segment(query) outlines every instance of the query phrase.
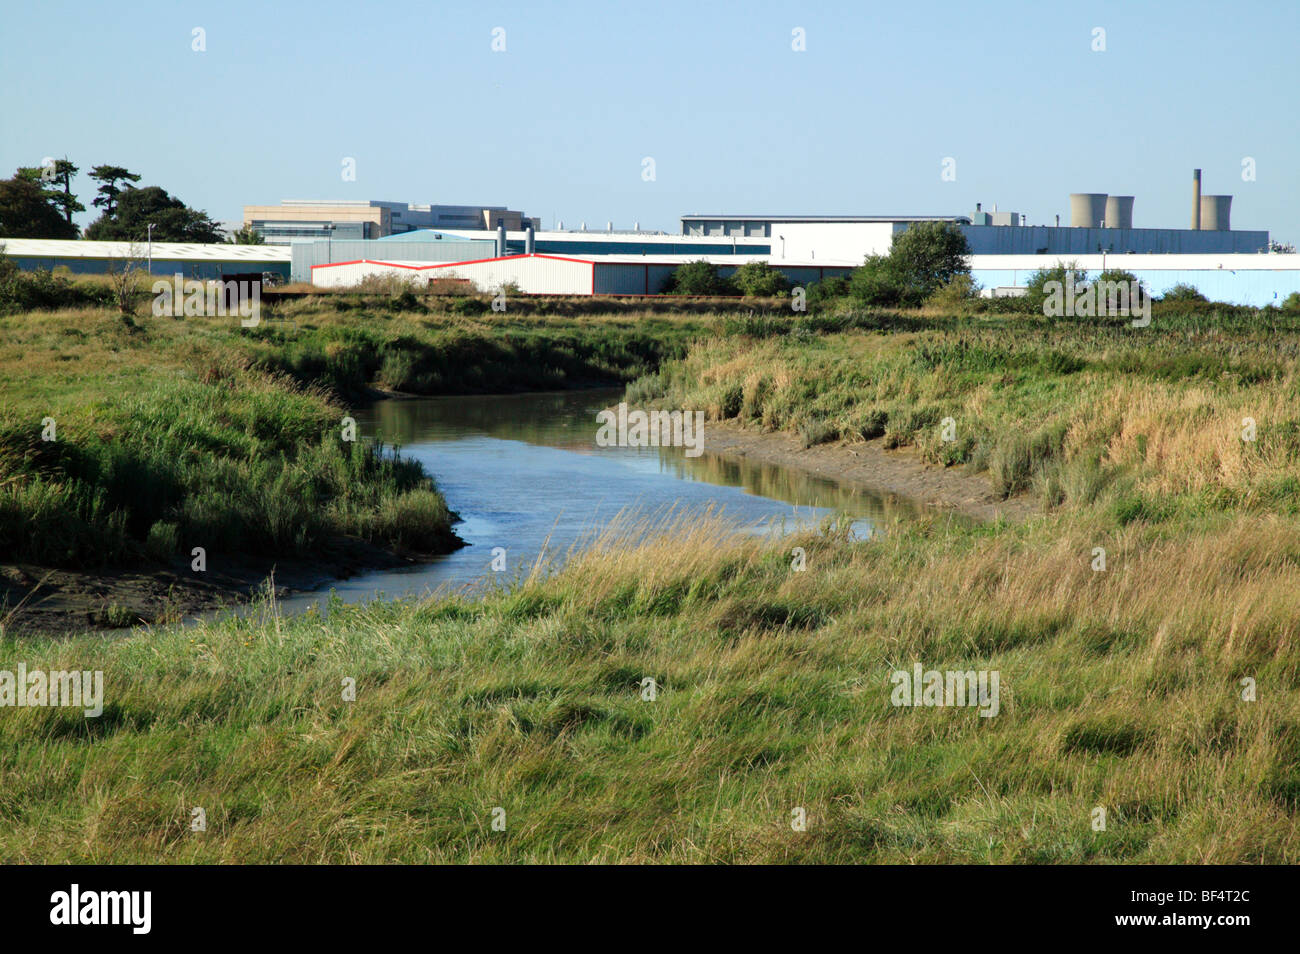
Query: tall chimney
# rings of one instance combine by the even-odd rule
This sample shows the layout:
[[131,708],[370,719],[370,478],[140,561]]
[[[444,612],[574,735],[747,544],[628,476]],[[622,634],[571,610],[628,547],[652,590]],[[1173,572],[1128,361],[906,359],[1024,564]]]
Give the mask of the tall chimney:
[[499,222],[497,232],[497,257],[505,257],[507,253],[507,234],[504,222]]
[[535,254],[535,230],[530,222],[526,230],[525,237],[525,253],[529,255]]
[[1201,169],[1197,168],[1193,174],[1193,201],[1191,227],[1194,230],[1200,230],[1201,226]]

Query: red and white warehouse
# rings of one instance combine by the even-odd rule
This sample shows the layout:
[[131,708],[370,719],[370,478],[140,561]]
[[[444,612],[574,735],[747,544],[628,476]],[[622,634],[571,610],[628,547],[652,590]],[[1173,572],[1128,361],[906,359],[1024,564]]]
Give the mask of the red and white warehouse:
[[[400,276],[419,286],[438,279],[468,280],[481,292],[492,292],[506,285],[514,285],[524,294],[553,295],[651,295],[661,293],[677,265],[705,259],[716,265],[721,275],[729,275],[739,266],[752,261],[769,261],[769,256],[728,255],[724,256],[645,255],[624,257],[606,256],[562,256],[543,254],[528,254],[462,262],[428,262],[363,260],[314,265],[311,270],[313,286],[342,288],[352,286],[371,276]],[[848,274],[853,263],[827,262],[797,264],[783,263],[773,264],[796,285],[812,283],[826,277]]]

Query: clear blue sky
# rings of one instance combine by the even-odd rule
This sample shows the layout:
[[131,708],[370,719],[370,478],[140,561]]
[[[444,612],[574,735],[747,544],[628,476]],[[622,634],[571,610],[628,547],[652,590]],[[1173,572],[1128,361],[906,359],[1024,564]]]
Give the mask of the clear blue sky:
[[[87,206],[94,188],[83,172],[100,163],[124,165],[220,220],[238,220],[244,205],[293,198],[345,198],[510,205],[554,223],[675,228],[681,212],[967,214],[977,203],[1027,213],[1034,224],[1068,220],[1068,192],[1135,194],[1135,226],[1188,227],[1192,167],[1203,168],[1205,192],[1234,194],[1233,228],[1269,228],[1277,239],[1300,240],[1300,4],[1292,0],[1124,0],[1120,2],[666,2],[240,2],[83,2],[6,3],[0,34],[0,174],[66,154],[84,170],[77,183]],[[956,181],[941,181],[943,157],[956,158]],[[356,182],[341,179],[343,157],[356,158]],[[493,28],[505,28],[505,53],[491,50]],[[806,52],[790,49],[795,27],[806,30]],[[656,181],[642,180],[642,158],[655,158]],[[1242,158],[1256,160],[1256,181],[1242,180]],[[206,53],[191,50],[196,26],[206,31]],[[1092,51],[1094,27],[1105,28],[1106,51]]]

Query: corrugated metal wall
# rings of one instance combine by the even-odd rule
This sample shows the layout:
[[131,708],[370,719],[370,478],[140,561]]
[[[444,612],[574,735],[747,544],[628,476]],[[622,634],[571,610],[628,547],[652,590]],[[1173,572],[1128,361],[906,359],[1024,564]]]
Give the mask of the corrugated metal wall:
[[525,294],[589,295],[592,290],[592,265],[585,261],[525,257],[420,268],[417,263],[403,262],[410,267],[380,262],[362,262],[315,269],[313,281],[322,287],[344,287],[353,285],[370,275],[394,275],[411,279],[422,284],[442,278],[457,278],[471,281],[479,291],[491,293],[507,284],[514,284]]
[[291,281],[312,282],[311,266],[332,262],[345,262],[367,259],[427,262],[465,261],[491,257],[495,254],[495,242],[490,240],[449,240],[418,242],[413,241],[403,242],[399,245],[379,240],[336,240],[328,241],[295,242],[291,247]]
[[1024,227],[980,226],[958,226],[966,237],[973,254],[1091,254],[1103,249],[1114,254],[1129,253],[1181,254],[1256,253],[1268,246],[1268,231],[1195,231],[1184,229],[1115,229],[1036,226]]
[[466,278],[482,291],[492,291],[507,283],[517,285],[521,292],[528,294],[552,294],[583,295],[592,294],[592,264],[584,261],[548,258],[533,256],[437,268],[425,271],[430,278],[445,277]]
[[[221,261],[209,259],[174,260],[154,258],[152,262],[152,277],[157,278],[169,278],[179,273],[186,279],[219,279],[224,273],[245,272],[275,273],[283,278],[288,278],[289,268],[287,263],[255,260]],[[25,271],[66,267],[72,274],[103,274],[121,269],[124,262],[105,259],[83,258],[36,257],[25,256],[9,258]]]

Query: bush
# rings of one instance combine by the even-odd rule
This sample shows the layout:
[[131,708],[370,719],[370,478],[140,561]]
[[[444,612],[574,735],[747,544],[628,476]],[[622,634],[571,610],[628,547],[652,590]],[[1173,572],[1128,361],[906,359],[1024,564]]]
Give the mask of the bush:
[[850,293],[850,282],[848,277],[832,276],[811,284],[807,287],[806,300],[809,305],[824,305],[839,299],[846,298]]
[[731,277],[731,282],[744,296],[759,297],[773,297],[787,293],[790,288],[790,282],[783,273],[764,262],[749,262],[739,267]]
[[0,312],[13,312],[108,304],[112,301],[112,290],[106,285],[89,281],[75,283],[64,274],[58,274],[46,269],[24,271],[4,255],[0,245]]
[[1185,283],[1180,283],[1167,290],[1161,298],[1161,302],[1170,303],[1200,304],[1208,303],[1208,299],[1193,286]]
[[979,287],[969,274],[958,274],[943,285],[926,299],[925,304],[929,307],[947,310],[964,310],[978,295]]
[[1290,293],[1283,301],[1281,307],[1284,312],[1293,314],[1300,313],[1300,291]]
[[863,265],[852,272],[849,281],[850,291],[853,297],[866,305],[885,307],[895,306],[902,303],[905,289],[892,267],[888,258],[884,256],[868,256]]
[[701,296],[733,296],[737,294],[736,288],[730,281],[719,274],[717,266],[704,260],[700,260],[683,264],[675,268],[668,281],[665,291],[670,294]]
[[1050,293],[1046,287],[1049,282],[1059,283],[1062,289],[1072,280],[1076,291],[1081,291],[1086,287],[1088,280],[1088,272],[1078,268],[1077,263],[1072,261],[1036,271],[1032,273],[1026,283],[1027,290],[1021,301],[1027,311],[1041,315],[1045,314],[1045,306]]

